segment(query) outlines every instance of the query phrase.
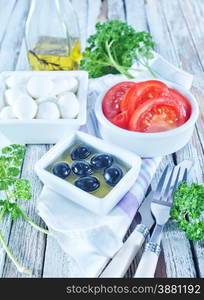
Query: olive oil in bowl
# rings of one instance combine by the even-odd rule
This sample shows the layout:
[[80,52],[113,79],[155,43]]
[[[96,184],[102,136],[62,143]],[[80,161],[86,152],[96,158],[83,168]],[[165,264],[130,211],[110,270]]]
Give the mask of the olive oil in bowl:
[[[114,187],[108,184],[107,183],[104,178],[104,168],[99,170],[93,169],[93,174],[90,176],[93,176],[97,178],[100,184],[100,186],[95,190],[91,192],[87,192],[99,198],[102,198],[106,196],[113,188]],[[72,159],[71,154],[73,150],[82,145],[80,142],[76,142],[75,144],[70,147],[51,165],[46,169],[50,172],[52,172],[53,168],[53,167],[56,163],[63,162],[67,163],[71,168],[71,165],[76,161]],[[126,164],[117,158],[117,157],[113,156],[113,162],[112,166],[120,168],[122,171],[124,177],[127,172],[128,172],[129,168]],[[103,154],[103,153],[91,147],[91,151],[90,155],[86,158],[79,161],[82,161],[90,163],[92,158],[96,155],[99,154]],[[77,176],[71,171],[69,175],[65,180],[70,183],[74,185],[76,180],[80,178]],[[87,146],[85,145],[83,144],[83,146]]]

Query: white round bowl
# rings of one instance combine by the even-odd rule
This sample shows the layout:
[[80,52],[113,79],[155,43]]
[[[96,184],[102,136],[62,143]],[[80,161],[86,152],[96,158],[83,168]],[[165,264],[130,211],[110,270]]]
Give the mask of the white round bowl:
[[190,117],[188,121],[181,126],[171,130],[163,132],[153,133],[147,133],[135,132],[123,129],[111,123],[104,115],[102,109],[102,101],[104,96],[107,91],[99,95],[95,107],[95,112],[98,122],[99,130],[102,138],[110,142],[134,152],[142,157],[154,157],[167,155],[176,152],[187,144],[191,138],[199,113],[199,109],[198,104],[194,96],[188,91],[173,83],[162,81],[170,87],[175,89],[185,96],[188,99],[192,109]]

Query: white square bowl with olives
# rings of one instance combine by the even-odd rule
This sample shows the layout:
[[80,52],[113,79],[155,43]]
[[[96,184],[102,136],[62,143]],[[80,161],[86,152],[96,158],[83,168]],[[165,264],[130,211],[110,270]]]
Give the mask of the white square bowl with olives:
[[33,144],[52,144],[57,142],[68,134],[77,130],[82,126],[86,124],[87,116],[87,101],[88,79],[88,73],[84,71],[15,71],[11,72],[2,72],[0,75],[0,139],[6,140],[10,143]]
[[36,163],[35,170],[43,183],[51,189],[76,203],[97,214],[102,215],[107,214],[122,198],[134,184],[138,176],[141,165],[141,161],[140,157],[133,153],[95,137],[85,133],[77,131],[76,133],[70,135],[65,139],[57,144],[50,150]]

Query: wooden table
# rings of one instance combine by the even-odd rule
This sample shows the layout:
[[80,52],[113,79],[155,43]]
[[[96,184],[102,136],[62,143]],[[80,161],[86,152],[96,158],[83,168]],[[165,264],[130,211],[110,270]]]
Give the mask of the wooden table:
[[[189,179],[195,182],[203,182],[204,150],[204,116],[203,112],[204,82],[203,70],[204,66],[204,0],[104,0],[71,0],[78,14],[83,46],[84,47],[87,36],[93,33],[96,21],[103,21],[109,19],[118,19],[126,21],[138,30],[150,30],[157,44],[157,51],[172,63],[193,74],[195,79],[192,90],[200,104],[201,114],[192,140],[186,147],[174,154],[164,158],[152,182],[152,188],[156,185],[159,177],[166,164],[178,163],[185,159],[194,159],[194,166]],[[38,232],[20,219],[14,222],[7,218],[3,224],[3,232],[10,247],[21,263],[33,269],[33,277],[70,277],[77,276],[77,268],[73,260],[60,249],[55,240]],[[198,243],[194,243],[187,240],[183,232],[177,229],[171,220],[165,228],[162,242],[163,250],[157,270],[157,277],[204,277],[204,247]],[[28,69],[24,41],[24,27],[28,13],[30,0],[0,0],[0,71],[15,70],[23,70]],[[36,201],[43,187],[33,170],[36,161],[49,149],[50,145],[28,145],[21,176],[29,178],[33,188],[33,200],[24,203],[23,207],[34,221],[43,226],[42,222],[36,212]],[[10,261],[4,252],[0,250],[0,277],[26,277],[26,275],[18,273],[15,267]],[[132,265],[127,275],[130,278],[136,264],[136,260]]]

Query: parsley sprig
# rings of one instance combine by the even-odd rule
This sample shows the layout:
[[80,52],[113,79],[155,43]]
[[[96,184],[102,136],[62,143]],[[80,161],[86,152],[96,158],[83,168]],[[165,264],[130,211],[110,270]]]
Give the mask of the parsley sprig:
[[[87,41],[88,42],[88,46],[83,53],[83,58],[80,65],[82,69],[89,72],[89,76],[93,78],[102,76],[110,73],[114,74],[121,73],[130,79],[135,77],[127,70],[131,69],[132,64],[136,61],[142,65],[154,76],[155,76],[149,64],[149,60],[153,58],[153,49],[155,44],[150,33],[144,31],[140,32],[136,32],[135,29],[126,23],[118,20],[113,20],[103,23],[96,23],[96,33],[90,36]],[[141,71],[137,69],[133,69],[136,71]]]
[[194,183],[190,186],[184,181],[174,193],[173,198],[173,205],[171,211],[171,217],[176,220],[179,227],[180,228],[185,231],[187,238],[194,241],[204,240],[204,214],[203,216],[204,210],[204,185]]
[[[32,198],[31,190],[31,186],[28,180],[23,178],[20,178],[21,168],[24,159],[25,151],[25,146],[15,144],[5,147],[1,150],[0,161],[0,191],[2,191],[1,195],[0,204],[0,224],[5,216],[11,216],[12,220],[16,220],[18,218],[22,218],[35,228],[40,231],[46,234],[48,233],[48,231],[34,223],[28,216],[21,208],[17,202],[17,200],[28,200]],[[20,264],[12,253],[7,244],[0,229],[0,242],[3,248],[6,252],[8,256],[16,266],[19,272],[32,273],[32,271],[26,268]]]

